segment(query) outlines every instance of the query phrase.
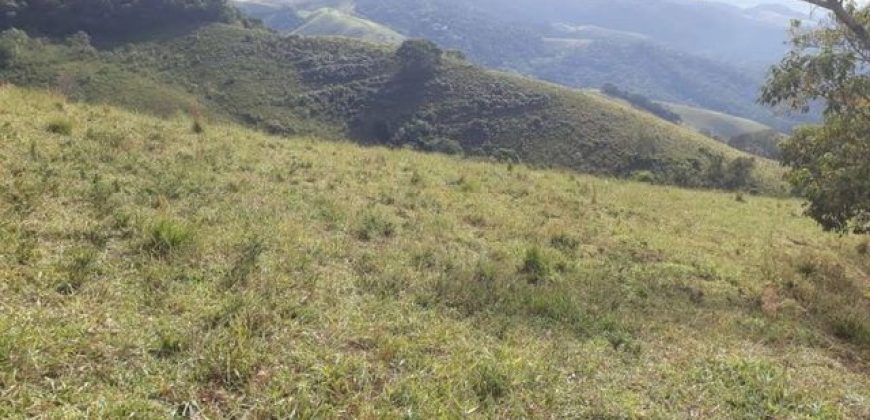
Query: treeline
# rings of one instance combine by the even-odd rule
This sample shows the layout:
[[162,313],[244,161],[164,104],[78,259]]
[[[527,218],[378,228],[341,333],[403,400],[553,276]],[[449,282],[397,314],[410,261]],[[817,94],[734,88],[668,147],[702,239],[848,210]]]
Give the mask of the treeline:
[[225,0],[0,0],[0,29],[16,28],[24,30],[33,35],[56,37],[63,36],[82,31],[99,40],[110,40],[126,37],[132,37],[159,31],[163,28],[209,22],[239,22],[244,21],[240,13]]
[[748,153],[778,161],[781,157],[780,145],[787,136],[773,130],[765,130],[757,132],[741,134],[733,137],[727,142],[730,146]]
[[609,96],[625,100],[637,108],[641,109],[667,121],[678,123],[682,122],[682,118],[677,114],[673,112],[664,106],[657,103],[642,95],[621,90],[613,84],[607,83],[602,86],[601,91],[605,94]]

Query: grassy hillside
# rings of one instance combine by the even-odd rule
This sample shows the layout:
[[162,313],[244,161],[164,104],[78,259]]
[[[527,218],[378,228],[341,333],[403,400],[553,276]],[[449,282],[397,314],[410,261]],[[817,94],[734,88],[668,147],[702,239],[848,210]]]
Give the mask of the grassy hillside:
[[322,8],[310,13],[306,18],[305,22],[291,32],[296,35],[315,36],[340,36],[358,39],[371,42],[394,44],[401,43],[405,38],[400,34],[382,25],[360,18],[339,10],[328,8]]
[[679,115],[686,124],[699,131],[724,139],[729,139],[733,137],[756,132],[771,130],[770,127],[751,120],[730,115],[706,109],[671,103],[665,103],[666,106]]
[[[311,134],[336,138],[348,137],[363,143],[413,147],[604,174],[643,177],[656,182],[701,187],[732,187],[724,174],[738,158],[748,156],[687,130],[602,98],[548,84],[483,70],[447,53],[434,73],[425,75],[403,72],[404,65],[391,48],[349,40],[281,36],[267,31],[217,24],[179,35],[98,52],[78,37],[59,43],[30,39],[20,32],[8,31],[0,38],[0,47],[7,52],[6,66],[0,66],[0,77],[21,84],[55,87],[73,98],[105,101],[166,115],[185,109],[189,113],[233,120],[280,134]],[[759,160],[753,179],[739,187],[781,193],[780,170],[772,162]]]
[[797,201],[675,189],[399,150],[364,148],[345,143],[271,137],[231,125],[194,123],[187,116],[161,120],[108,107],[70,104],[63,97],[8,87],[0,88],[0,358],[0,417],[49,417],[160,418],[180,416],[276,418],[293,417],[541,417],[867,418],[870,414],[870,302],[868,298],[870,259],[866,240],[825,234],[801,214]]

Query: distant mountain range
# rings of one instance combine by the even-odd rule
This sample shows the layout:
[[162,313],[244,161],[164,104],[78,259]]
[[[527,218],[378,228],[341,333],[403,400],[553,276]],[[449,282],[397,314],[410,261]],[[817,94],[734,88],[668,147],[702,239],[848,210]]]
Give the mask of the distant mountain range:
[[[574,87],[597,88],[607,83],[660,100],[709,109],[751,119],[785,132],[806,118],[776,115],[755,102],[767,68],[786,52],[787,24],[790,19],[807,18],[803,12],[774,3],[750,8],[743,8],[722,3],[681,0],[518,0],[507,2],[496,0],[258,0],[238,3],[244,11],[277,29],[297,34],[342,35],[377,41],[385,39],[384,30],[406,37],[431,39],[444,47],[461,51],[477,63]],[[326,9],[332,18],[321,22],[305,17],[323,15]],[[399,37],[392,35],[386,41],[397,41]],[[360,20],[372,22],[361,26]]]
[[147,38],[110,48],[94,48],[88,38],[80,34],[65,38],[35,39],[16,29],[0,33],[0,79],[17,85],[53,88],[74,100],[108,103],[168,117],[183,112],[207,119],[230,120],[277,134],[347,139],[366,144],[408,148],[625,177],[642,176],[644,180],[681,186],[749,189],[782,193],[779,169],[773,161],[755,158],[692,131],[600,96],[553,84],[482,69],[454,52],[445,52],[422,40],[397,48],[344,38],[285,36],[242,22],[233,24],[204,24],[196,28],[163,27]]

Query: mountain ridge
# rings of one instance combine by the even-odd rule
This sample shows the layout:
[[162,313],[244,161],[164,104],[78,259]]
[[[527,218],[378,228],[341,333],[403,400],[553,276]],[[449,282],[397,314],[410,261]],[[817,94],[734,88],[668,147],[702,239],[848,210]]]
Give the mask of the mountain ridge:
[[[704,187],[725,187],[719,166],[747,156],[686,130],[660,121],[632,109],[563,88],[482,70],[444,52],[443,64],[431,79],[399,78],[401,62],[389,48],[361,42],[280,36],[264,31],[214,23],[180,37],[135,44],[102,52],[59,44],[48,44],[7,32],[2,38],[8,49],[21,51],[0,75],[22,84],[67,85],[73,97],[118,101],[100,83],[121,84],[128,79],[164,85],[178,94],[160,96],[192,99],[196,102],[167,103],[167,113],[196,108],[277,133],[326,135],[338,138],[349,136],[364,143],[406,145],[431,150],[524,161],[530,164],[562,167],[586,172],[625,176],[647,170],[657,182]],[[782,193],[779,169],[772,162],[758,160],[756,174],[740,187]],[[148,97],[149,91],[131,97]]]

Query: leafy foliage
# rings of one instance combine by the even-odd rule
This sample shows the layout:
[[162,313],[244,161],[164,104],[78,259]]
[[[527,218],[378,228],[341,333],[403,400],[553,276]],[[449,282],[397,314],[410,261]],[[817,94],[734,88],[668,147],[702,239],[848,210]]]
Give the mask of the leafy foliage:
[[1,0],[0,5],[0,29],[17,28],[39,35],[63,36],[82,31],[99,38],[113,39],[126,37],[132,34],[146,34],[154,32],[160,28],[209,22],[232,22],[240,19],[238,12],[226,0],[34,0]]
[[779,160],[781,156],[780,146],[786,137],[781,133],[771,130],[760,131],[742,134],[735,136],[728,140],[729,145],[739,150],[758,156],[770,159]]
[[432,42],[427,40],[409,40],[402,43],[396,53],[396,55],[401,65],[403,74],[407,77],[413,77],[428,78],[434,75],[438,69],[442,64],[443,52],[439,47]]
[[[827,24],[817,28],[804,29],[796,22],[792,29],[792,50],[772,72],[762,95],[762,102],[806,112],[814,101],[825,102],[824,126],[801,128],[783,146],[782,160],[791,168],[789,179],[797,192],[810,201],[806,212],[827,229],[843,232],[870,233],[870,153],[870,38],[865,30],[870,24],[870,5],[859,7],[851,2],[832,2],[837,13]],[[853,30],[853,23],[863,29]]]

